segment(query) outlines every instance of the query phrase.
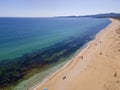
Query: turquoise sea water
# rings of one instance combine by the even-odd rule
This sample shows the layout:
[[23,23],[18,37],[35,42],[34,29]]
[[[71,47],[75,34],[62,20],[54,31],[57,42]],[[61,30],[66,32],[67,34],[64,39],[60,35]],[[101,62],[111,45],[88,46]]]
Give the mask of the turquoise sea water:
[[19,57],[27,53],[33,52],[37,50],[39,50],[43,48],[48,47],[62,41],[72,39],[70,38],[81,37],[81,38],[83,37],[91,32],[95,32],[95,30],[99,31],[102,28],[109,24],[111,22],[107,19],[89,18],[0,18],[0,60],[5,59],[10,59],[14,58]]

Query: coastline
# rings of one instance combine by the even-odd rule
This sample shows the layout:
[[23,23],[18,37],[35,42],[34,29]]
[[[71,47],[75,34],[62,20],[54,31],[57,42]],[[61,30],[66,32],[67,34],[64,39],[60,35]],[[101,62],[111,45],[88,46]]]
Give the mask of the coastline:
[[[79,74],[80,74],[80,73],[85,71],[84,69],[89,66],[87,65],[90,63],[91,59],[82,60],[84,59],[84,55],[87,50],[90,50],[88,49],[94,46],[92,45],[95,44],[94,47],[96,44],[94,43],[98,43],[97,44],[101,42],[98,42],[98,40],[102,34],[106,32],[106,29],[108,32],[109,27],[112,26],[112,25],[114,21],[113,19],[109,19],[113,22],[110,24],[102,30],[96,35],[94,39],[89,42],[86,47],[79,52],[78,55],[77,55],[71,60],[63,67],[59,70],[51,75],[51,76],[47,78],[41,83],[32,90],[41,90],[46,87],[47,88],[50,90],[55,90],[56,86],[58,89],[59,89],[58,87],[57,85],[59,85],[62,86],[60,85],[61,83],[59,82],[63,82],[63,81],[66,82],[66,81],[61,79],[59,78],[66,77],[66,79],[70,77],[72,77],[72,78]],[[55,79],[56,80],[60,80],[54,88],[54,86],[52,87],[49,86],[52,85],[52,83],[54,83],[55,83]],[[80,70],[74,72],[76,73],[72,74],[71,73],[73,70],[74,69],[76,70],[76,67],[77,69],[79,68]],[[95,54],[95,51],[91,51],[91,55],[89,55],[90,58],[92,54],[92,57],[94,52]],[[79,62],[77,61],[80,61],[79,66],[77,65],[76,64]],[[77,66],[74,67],[74,64],[75,65]],[[67,88],[69,87],[65,87],[63,88]],[[53,82],[51,83],[51,84],[49,82]],[[55,78],[58,77],[57,79]],[[71,89],[70,87],[69,89]]]
[[[22,90],[20,89],[26,90],[39,83],[47,77],[49,76],[64,66],[67,62],[68,59],[68,61],[75,56],[76,56],[76,52],[82,48],[85,44],[94,39],[95,35],[99,32],[109,24],[112,22],[107,19],[107,18],[100,19],[98,18],[81,18],[77,19],[75,18],[71,18],[68,20],[65,19],[66,24],[72,24],[70,25],[71,26],[67,25],[64,26],[64,21],[60,19],[63,23],[60,24],[63,25],[63,27],[61,27],[66,29],[65,33],[63,33],[64,31],[64,29],[60,30],[63,35],[64,36],[59,35],[57,35],[62,37],[62,39],[58,40],[57,40],[56,44],[51,45],[48,47],[28,53],[25,54],[20,57],[8,60],[3,60],[0,62],[1,72],[2,72],[1,75],[0,83],[1,89],[3,88],[7,89]],[[56,36],[57,33],[50,33]],[[58,28],[59,28],[56,24],[52,24],[54,25]],[[32,29],[34,26],[34,25],[30,25]],[[34,46],[31,41],[31,43],[30,45]],[[66,28],[69,28],[72,27],[74,28],[68,29]],[[67,30],[70,31],[72,32],[67,32]],[[73,22],[69,23],[71,19],[71,21]],[[75,21],[80,21],[79,23]],[[48,22],[49,24],[49,19]],[[24,22],[27,23],[29,22]],[[51,38],[53,38],[52,36]],[[3,64],[4,62],[4,66]],[[6,22],[7,24],[7,21]],[[53,30],[54,32],[54,29]]]

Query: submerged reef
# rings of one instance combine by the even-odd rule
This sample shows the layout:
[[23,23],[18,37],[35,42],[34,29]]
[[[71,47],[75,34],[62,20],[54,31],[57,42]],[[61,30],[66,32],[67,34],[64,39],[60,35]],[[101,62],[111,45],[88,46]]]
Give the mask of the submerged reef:
[[[42,49],[35,52],[29,53],[17,58],[8,60],[1,60],[0,63],[0,88],[5,88],[3,87],[14,85],[19,81],[25,77],[31,70],[36,68],[40,70],[41,69],[46,67],[46,65],[50,65],[57,62],[62,58],[64,58],[72,54],[81,47],[87,42],[91,40],[92,39],[93,39],[93,33],[89,33],[85,35],[83,39],[83,37],[79,37],[75,38],[72,37],[68,40],[61,42],[58,43],[49,47],[45,48]],[[95,32],[94,33],[95,35]],[[91,36],[92,34],[92,37]]]

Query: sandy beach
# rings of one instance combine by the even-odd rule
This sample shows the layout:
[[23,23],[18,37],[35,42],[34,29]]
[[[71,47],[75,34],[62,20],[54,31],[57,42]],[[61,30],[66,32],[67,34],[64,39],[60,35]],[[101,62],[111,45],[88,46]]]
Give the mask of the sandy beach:
[[49,90],[120,90],[120,21],[116,19],[109,19],[113,22],[110,25],[103,30],[96,36],[95,40],[91,41],[86,48],[81,51],[67,66],[61,69],[61,70],[50,77],[49,76],[48,80],[34,88],[34,90],[44,90],[44,88],[47,88]]

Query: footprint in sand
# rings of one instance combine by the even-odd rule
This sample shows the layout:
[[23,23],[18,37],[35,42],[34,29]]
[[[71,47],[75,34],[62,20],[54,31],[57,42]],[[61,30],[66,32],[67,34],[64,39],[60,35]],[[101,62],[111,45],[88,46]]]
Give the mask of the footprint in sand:
[[98,53],[101,55],[102,55],[102,52]]
[[112,76],[117,77],[117,73],[113,73],[115,74]]

